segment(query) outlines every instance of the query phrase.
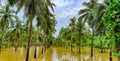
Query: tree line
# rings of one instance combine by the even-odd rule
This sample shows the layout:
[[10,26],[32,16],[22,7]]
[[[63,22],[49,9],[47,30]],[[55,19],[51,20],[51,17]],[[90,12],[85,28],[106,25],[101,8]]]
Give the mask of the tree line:
[[[91,0],[88,2],[84,2],[82,5],[86,7],[80,10],[79,9],[78,16],[80,17],[76,18],[74,17],[70,19],[70,22],[68,26],[61,29],[57,38],[53,37],[54,32],[56,31],[55,28],[57,21],[56,22],[54,13],[51,12],[52,11],[54,12],[54,8],[55,4],[54,4],[49,0],[7,0],[7,2],[5,6],[2,6],[0,3],[0,49],[4,47],[8,47],[12,46],[17,48],[19,46],[24,46],[27,48],[26,61],[28,61],[29,53],[30,46],[33,45],[38,46],[36,45],[43,46],[44,46],[44,51],[52,45],[59,46],[70,46],[72,51],[72,47],[77,46],[79,50],[79,53],[81,53],[82,46],[91,46],[91,57],[93,57],[93,47],[96,47],[101,48],[101,53],[103,53],[104,48],[106,48],[110,49],[110,60],[112,60],[112,52],[115,51],[117,56],[120,57],[119,50],[120,52],[120,40],[119,42],[120,29],[119,31],[120,25],[119,26],[120,21],[119,19],[120,13],[120,4],[119,6],[120,1],[118,0],[103,0],[102,4],[97,1],[99,0]],[[24,20],[20,20],[18,15],[17,17],[17,14],[21,11],[19,10],[24,9]],[[33,23],[34,19],[37,23],[36,26],[33,26]],[[14,10],[14,7],[17,7],[17,10]],[[36,53],[36,49],[35,47],[35,51]],[[34,57],[36,58],[36,54]]]

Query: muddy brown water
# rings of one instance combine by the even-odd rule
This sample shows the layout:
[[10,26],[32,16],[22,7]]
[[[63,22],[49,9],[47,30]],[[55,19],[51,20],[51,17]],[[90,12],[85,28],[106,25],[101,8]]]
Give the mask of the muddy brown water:
[[[104,53],[100,53],[100,49],[95,49],[94,47],[94,57],[91,58],[90,55],[90,48],[86,47],[85,47],[81,50],[81,54],[79,53],[77,47],[76,48],[74,47],[72,51],[71,51],[70,47],[66,48],[62,47],[51,47],[46,50],[42,55],[41,51],[41,47],[37,47],[37,57],[38,58],[34,59],[34,51],[35,47],[32,47],[30,48],[29,61],[109,61],[109,51],[107,51]],[[2,49],[1,53],[0,54],[0,61],[25,61],[26,53],[26,49],[22,47],[17,48],[17,50],[15,53],[15,48],[10,48]],[[113,55],[112,59],[113,57],[113,61],[116,61],[115,57]]]

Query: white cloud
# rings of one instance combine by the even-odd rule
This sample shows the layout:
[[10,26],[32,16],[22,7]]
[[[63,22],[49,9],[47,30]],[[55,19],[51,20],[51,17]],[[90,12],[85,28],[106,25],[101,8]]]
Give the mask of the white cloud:
[[103,3],[103,0],[98,0],[99,3]]
[[56,8],[60,8],[65,6],[70,5],[74,3],[75,3],[74,0],[69,1],[71,0],[51,0],[56,6]]
[[65,27],[69,25],[70,19],[71,18],[75,16],[76,17],[78,17],[78,15],[77,15],[79,10],[85,7],[83,6],[82,5],[83,2],[87,2],[90,0],[51,0],[56,6],[54,9],[55,16],[57,21],[57,27],[56,25],[57,32],[53,35],[57,37],[59,34],[60,29],[63,27]]
[[2,6],[5,6],[6,2],[6,0],[1,0],[0,3]]
[[70,18],[74,16],[77,16],[78,12],[82,7],[83,9],[82,2],[84,1],[78,0],[50,0],[56,5],[55,9],[55,13],[56,17],[61,18]]
[[61,14],[57,16],[60,18],[64,18],[72,16],[74,16],[76,12],[73,11],[75,10],[60,10],[62,11],[58,14]]
[[68,7],[65,8],[61,10],[60,10],[56,13],[57,17],[62,18],[69,18],[75,16],[77,16],[78,12],[82,7],[75,7],[67,8]]

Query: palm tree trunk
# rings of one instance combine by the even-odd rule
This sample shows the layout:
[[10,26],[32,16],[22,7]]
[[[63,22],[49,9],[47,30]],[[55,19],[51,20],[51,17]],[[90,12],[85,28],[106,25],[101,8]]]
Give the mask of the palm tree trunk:
[[[36,38],[36,42],[38,43],[38,37],[39,31],[38,33],[39,27],[37,26]],[[37,58],[37,51],[36,53],[37,49],[36,51],[37,47],[35,43],[35,47],[34,58]]]
[[30,27],[29,32],[28,45],[26,58],[26,61],[30,60],[29,59],[29,53],[30,45],[31,37],[32,25],[32,20],[30,20]]
[[48,35],[46,35],[45,43],[44,44],[45,48],[44,49],[44,53],[47,49],[48,39]]
[[93,43],[94,31],[92,31],[92,39],[91,50],[91,57],[93,57]]
[[41,52],[42,51],[41,53],[43,54],[44,48],[43,50],[43,45],[42,48]]
[[0,41],[0,50],[1,52],[1,47],[3,39],[3,31],[2,33],[2,37]]
[[79,46],[79,53],[81,53],[81,46]]
[[102,41],[99,35],[99,38],[101,46],[101,53],[103,53],[103,50]]
[[[18,47],[17,43],[15,43],[15,53],[17,51],[17,47]],[[18,40],[15,41],[18,42]]]
[[2,39],[0,41],[0,50],[1,52],[1,48],[2,42],[4,38],[4,29],[3,27],[2,35]]
[[26,60],[27,61],[29,60],[29,51],[30,47],[27,48]]
[[71,45],[71,52],[72,50],[72,43]]
[[109,55],[109,60],[112,61],[112,42],[110,40],[109,47],[110,50]]
[[110,46],[110,51],[109,56],[110,54],[110,59],[108,60],[112,61],[112,51]]
[[37,48],[35,44],[35,46],[34,57],[35,58],[37,58]]
[[79,30],[79,35],[80,33],[79,39],[80,37],[79,41],[80,39],[79,50],[79,54],[81,51],[81,40],[82,32],[83,31]]
[[1,52],[1,48],[2,40],[0,40],[0,50]]
[[81,38],[80,36],[80,40],[79,49],[79,53],[81,53]]

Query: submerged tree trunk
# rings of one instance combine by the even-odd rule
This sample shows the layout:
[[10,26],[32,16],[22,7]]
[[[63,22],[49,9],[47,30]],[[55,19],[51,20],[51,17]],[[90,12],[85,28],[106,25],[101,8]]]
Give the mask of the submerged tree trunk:
[[80,36],[80,40],[79,49],[79,53],[81,53],[81,38]]
[[112,42],[110,40],[109,47],[110,50],[109,55],[109,60],[112,61]]
[[79,53],[81,53],[81,46],[79,46]]
[[17,51],[18,43],[17,45],[18,40],[16,40],[15,47],[15,53]]
[[0,52],[1,50],[1,44],[2,44],[0,39]]
[[1,52],[1,47],[3,39],[3,31],[1,36],[0,34],[1,37],[0,42],[0,50]]
[[108,60],[112,61],[112,51],[110,46],[110,51],[109,56],[110,54],[110,59]]
[[30,47],[27,48],[26,60],[27,61],[29,60],[29,51]]
[[26,61],[30,60],[29,59],[29,54],[30,44],[31,38],[32,26],[32,21],[31,19],[30,23],[29,36],[28,41],[28,45],[26,57]]
[[72,50],[72,43],[71,45],[71,52]]
[[101,48],[101,53],[103,53],[103,50],[102,41],[100,37],[99,35],[99,37]]
[[79,44],[79,54],[81,51],[81,41],[82,37],[81,39],[82,33],[82,32],[83,31],[79,30],[79,35],[80,33],[79,39],[80,43]]
[[42,45],[42,51],[41,49],[42,52],[41,53],[43,54],[43,50],[44,52],[43,47]]
[[48,40],[49,42],[48,37],[48,35],[46,35],[45,44],[44,42],[45,49],[44,47],[44,52],[47,50],[48,46]]
[[15,48],[15,53],[17,51],[17,47],[18,47],[16,43]]
[[37,58],[37,47],[35,45],[34,57],[35,58]]
[[94,31],[92,31],[92,39],[91,44],[92,42],[91,47],[91,57],[93,57],[93,43]]
[[17,49],[18,46],[15,47],[15,51],[16,53]]
[[[39,31],[38,33],[39,29],[39,26],[37,26],[36,38],[36,42],[38,43],[38,39]],[[35,43],[35,47],[34,58],[37,58],[37,51],[36,53],[37,49],[36,51],[37,47]]]

